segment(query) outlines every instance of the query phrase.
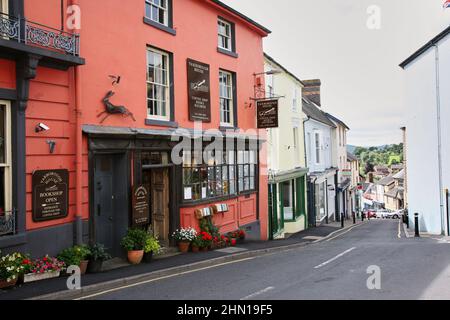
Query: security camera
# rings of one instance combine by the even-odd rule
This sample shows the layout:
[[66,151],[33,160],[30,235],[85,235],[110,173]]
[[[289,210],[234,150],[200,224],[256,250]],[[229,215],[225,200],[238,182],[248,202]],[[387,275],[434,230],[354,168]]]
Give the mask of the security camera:
[[39,123],[36,127],[35,131],[38,133],[39,132],[47,131],[50,130],[50,127],[49,127],[43,123]]

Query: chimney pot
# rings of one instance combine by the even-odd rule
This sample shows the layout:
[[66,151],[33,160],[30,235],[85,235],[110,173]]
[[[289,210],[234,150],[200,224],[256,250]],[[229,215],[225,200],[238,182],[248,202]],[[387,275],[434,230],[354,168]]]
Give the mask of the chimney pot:
[[321,106],[321,80],[319,79],[314,79],[312,80],[303,80],[304,85],[303,92],[303,97],[308,99],[313,102],[319,106]]

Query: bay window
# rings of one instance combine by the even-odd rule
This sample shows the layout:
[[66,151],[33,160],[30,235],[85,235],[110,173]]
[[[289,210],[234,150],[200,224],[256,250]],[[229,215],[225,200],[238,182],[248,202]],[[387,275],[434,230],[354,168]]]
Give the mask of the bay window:
[[170,107],[171,109],[170,92],[171,74],[169,69],[170,67],[170,59],[169,54],[149,47],[147,55],[147,98],[148,118],[159,120],[170,120]]

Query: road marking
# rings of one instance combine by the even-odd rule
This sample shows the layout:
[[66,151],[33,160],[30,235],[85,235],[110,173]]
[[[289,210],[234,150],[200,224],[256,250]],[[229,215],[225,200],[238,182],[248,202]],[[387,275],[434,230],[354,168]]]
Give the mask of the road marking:
[[[334,237],[327,239],[326,242],[328,242],[333,240],[341,236],[350,232],[354,229],[365,224],[365,223],[361,224],[360,224],[352,227],[344,232],[341,233]],[[335,231],[334,233],[340,232],[342,230],[337,230],[339,231]]]
[[228,262],[212,266],[210,266],[193,270],[177,273],[172,275],[164,276],[157,278],[140,282],[111,289],[79,298],[73,300],[83,300],[88,299],[99,296],[118,291],[138,286],[171,278],[188,274],[206,270],[216,268],[227,265],[238,263],[255,259],[257,257],[250,257],[252,258],[247,258],[235,261]]
[[273,290],[276,288],[272,287],[268,287],[268,288],[261,290],[245,297],[239,300],[242,300],[240,301],[245,300],[249,300],[255,297],[263,294]]
[[354,248],[351,248],[342,253],[331,259],[313,268],[315,269],[319,269],[325,266],[351,252],[356,249],[356,247],[352,247]]

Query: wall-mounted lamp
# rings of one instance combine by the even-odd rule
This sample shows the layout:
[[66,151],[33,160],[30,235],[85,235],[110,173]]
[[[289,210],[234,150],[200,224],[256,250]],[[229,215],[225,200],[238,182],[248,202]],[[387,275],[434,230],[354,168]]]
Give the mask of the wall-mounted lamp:
[[49,128],[47,125],[43,123],[39,123],[35,128],[35,132],[37,133],[50,130],[50,126]]
[[49,146],[50,153],[53,154],[55,150],[56,144],[56,142],[52,140],[48,140],[47,143]]
[[272,69],[274,70],[269,70],[264,72],[256,73],[253,74],[254,80],[254,97],[251,97],[251,100],[257,101],[260,100],[265,100],[271,98],[277,99],[282,98],[284,97],[280,96],[273,96],[273,93],[269,93],[271,97],[267,97],[267,93],[265,89],[264,87],[263,89],[263,83],[260,77],[258,76],[267,75],[275,75],[283,73],[281,72],[283,71],[276,69]]

